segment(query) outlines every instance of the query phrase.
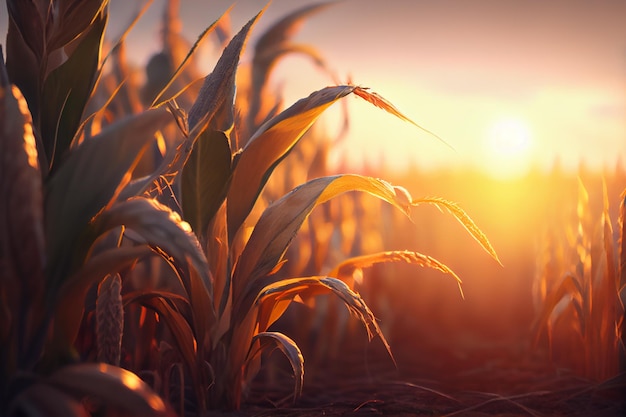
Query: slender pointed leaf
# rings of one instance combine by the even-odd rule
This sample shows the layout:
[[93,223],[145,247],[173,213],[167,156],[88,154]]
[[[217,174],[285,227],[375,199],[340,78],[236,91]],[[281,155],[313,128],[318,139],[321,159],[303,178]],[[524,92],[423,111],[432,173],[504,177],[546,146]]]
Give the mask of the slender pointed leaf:
[[453,215],[490,256],[491,256],[501,265],[502,265],[495,250],[492,246],[487,237],[474,222],[464,210],[459,207],[456,203],[440,198],[431,197],[429,198],[422,198],[412,201],[412,205],[417,205],[425,203],[434,205],[443,211],[445,211]]
[[209,223],[215,215],[226,197],[231,171],[231,164],[232,158],[229,140],[225,132],[214,130],[209,128],[200,135],[189,158],[182,171],[181,195],[183,215],[201,241],[205,242]]
[[399,262],[431,268],[452,276],[456,281],[462,294],[461,286],[462,282],[460,278],[448,267],[439,261],[429,256],[417,252],[409,251],[386,251],[373,254],[369,254],[353,257],[343,261],[332,270],[328,275],[339,279],[347,284],[351,288],[353,288],[353,274],[355,270],[370,267],[376,264],[384,263]]

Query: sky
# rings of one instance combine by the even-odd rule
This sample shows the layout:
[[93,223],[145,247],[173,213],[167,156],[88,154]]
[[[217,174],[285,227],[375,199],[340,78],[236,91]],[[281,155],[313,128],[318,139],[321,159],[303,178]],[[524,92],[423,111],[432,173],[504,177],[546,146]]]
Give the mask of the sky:
[[[386,166],[401,169],[413,164],[425,169],[446,167],[480,167],[502,177],[519,175],[531,166],[549,168],[557,161],[566,168],[575,168],[582,163],[592,168],[614,167],[619,158],[626,158],[626,0],[582,0],[412,0],[342,0],[310,17],[294,39],[298,42],[313,46],[320,52],[339,79],[370,88],[390,101],[408,117],[445,140],[453,149],[415,127],[379,110],[357,98],[348,97],[351,124],[348,138],[336,147],[335,158],[345,156],[353,166],[383,162]],[[184,24],[183,33],[192,41],[225,10],[232,5],[231,21],[234,33],[264,6],[266,2],[247,0],[233,1],[181,0],[181,18]],[[334,82],[300,55],[284,59],[273,76],[272,82],[283,87],[288,104]],[[159,21],[164,0],[155,0],[151,8],[128,38],[131,57],[141,65],[158,49]],[[251,44],[274,22],[291,11],[316,1],[273,0],[249,39]],[[121,31],[139,2],[111,0],[110,34],[114,37]],[[339,105],[319,122],[331,137],[338,129]],[[3,1],[0,10],[0,39],[4,39],[7,15]],[[248,47],[243,59],[248,60],[253,47]],[[207,61],[207,72],[215,61]]]

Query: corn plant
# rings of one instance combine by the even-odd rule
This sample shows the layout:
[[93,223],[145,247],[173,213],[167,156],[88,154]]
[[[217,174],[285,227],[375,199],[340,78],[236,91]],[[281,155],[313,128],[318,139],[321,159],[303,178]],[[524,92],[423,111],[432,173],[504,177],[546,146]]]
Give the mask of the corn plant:
[[567,366],[579,375],[598,381],[606,380],[620,373],[620,358],[624,353],[623,331],[624,309],[624,271],[623,230],[624,214],[623,201],[619,220],[621,248],[619,248],[613,232],[613,226],[609,213],[609,201],[605,185],[602,210],[599,216],[595,216],[589,206],[589,195],[583,183],[579,181],[576,225],[568,225],[565,233],[566,239],[559,240],[556,236],[548,236],[548,246],[540,263],[540,270],[535,284],[539,308],[534,328],[536,344],[545,332],[547,336],[548,348],[557,363]]
[[[287,336],[270,328],[292,302],[312,303],[319,294],[334,294],[363,322],[371,338],[377,334],[390,350],[372,312],[353,288],[353,271],[380,262],[407,262],[439,269],[460,281],[444,264],[415,252],[385,252],[345,260],[329,274],[280,278],[276,272],[285,264],[285,251],[314,208],[349,191],[367,192],[408,214],[412,206],[430,203],[450,212],[495,259],[495,252],[484,235],[459,207],[442,199],[414,199],[403,189],[376,178],[350,174],[312,178],[263,209],[257,219],[251,215],[270,176],[321,114],[334,103],[352,94],[406,121],[413,123],[382,97],[360,86],[338,85],[318,90],[285,110],[262,104],[264,81],[274,62],[291,49],[287,35],[304,16],[322,6],[306,8],[279,22],[259,44],[248,108],[237,108],[245,117],[235,117],[236,67],[250,31],[260,14],[254,18],[231,40],[189,109],[177,107],[177,92],[168,91],[183,70],[200,39],[153,100],[153,108],[109,123],[101,130],[88,123],[100,117],[110,100],[86,116],[84,109],[96,88],[102,68],[100,53],[108,15],[106,1],[8,1],[7,69],[0,60],[2,139],[2,243],[0,392],[4,413],[17,415],[50,412],[60,415],[85,415],[85,403],[92,412],[115,407],[140,415],[171,413],[167,406],[136,375],[152,379],[153,388],[182,415],[214,408],[238,408],[260,366],[263,352],[278,348],[287,356],[294,373],[294,401],[302,390],[304,363],[299,347]],[[183,137],[172,141],[159,168],[144,178],[132,174],[141,157],[172,120],[172,112]],[[156,201],[166,189],[172,190],[182,216]],[[141,274],[167,274],[166,284],[141,281]],[[271,39],[282,39],[273,50]],[[199,39],[215,28],[214,22]],[[299,49],[316,59],[311,50]],[[161,260],[152,270],[152,259]]]
[[[318,177],[298,186],[265,208],[255,222],[251,215],[265,185],[277,166],[294,148],[304,134],[327,108],[344,97],[353,94],[408,122],[412,122],[385,99],[365,88],[352,85],[338,85],[319,90],[270,117],[248,137],[240,137],[242,133],[253,129],[238,124],[242,119],[235,118],[235,101],[236,69],[248,36],[260,14],[248,22],[226,47],[214,69],[205,79],[197,99],[188,112],[176,108],[173,101],[166,102],[179,117],[178,123],[185,137],[167,164],[150,177],[137,182],[136,187],[152,192],[151,184],[156,180],[160,185],[157,189],[175,189],[184,220],[190,224],[206,254],[210,284],[204,287],[201,280],[193,277],[198,271],[190,268],[188,301],[181,304],[170,296],[146,297],[140,292],[135,296],[168,324],[172,339],[156,341],[163,347],[162,353],[174,346],[174,358],[154,379],[171,381],[174,374],[181,387],[163,386],[163,395],[172,398],[175,394],[181,415],[191,407],[199,413],[209,408],[239,408],[251,381],[260,369],[263,351],[278,349],[289,359],[294,375],[293,400],[301,394],[305,363],[298,347],[288,336],[271,330],[272,325],[294,301],[310,302],[319,294],[333,294],[364,323],[370,337],[378,335],[389,348],[372,313],[363,300],[352,288],[352,270],[381,262],[406,262],[437,268],[458,278],[446,267],[432,258],[413,252],[387,252],[346,260],[326,276],[300,276],[281,278],[276,273],[286,261],[284,254],[298,231],[315,207],[349,191],[368,193],[391,204],[408,216],[411,207],[421,204],[433,204],[453,214],[493,257],[498,259],[487,239],[466,214],[454,204],[441,199],[413,199],[404,189],[375,178],[352,174]],[[157,106],[166,104],[155,100]]]
[[[155,141],[155,133],[173,121],[166,109],[154,109],[112,123],[93,137],[84,135],[84,124],[94,116],[83,113],[102,71],[101,47],[108,18],[107,1],[7,1],[9,23],[6,64],[0,47],[0,144],[2,159],[0,170],[1,213],[0,258],[1,271],[0,280],[0,412],[4,415],[85,415],[84,399],[88,396],[91,411],[119,410],[141,415],[170,415],[171,411],[161,399],[133,373],[107,363],[83,363],[74,347],[89,289],[100,283],[99,311],[103,311],[99,324],[105,333],[101,339],[102,361],[117,362],[121,321],[119,272],[131,267],[138,260],[156,253],[176,258],[185,269],[195,262],[197,270],[206,271],[206,262],[195,237],[175,213],[152,200],[139,197],[122,198],[122,192],[129,183],[135,166],[146,148]],[[141,244],[128,245],[125,230],[136,216],[142,217],[133,229],[142,239]]]

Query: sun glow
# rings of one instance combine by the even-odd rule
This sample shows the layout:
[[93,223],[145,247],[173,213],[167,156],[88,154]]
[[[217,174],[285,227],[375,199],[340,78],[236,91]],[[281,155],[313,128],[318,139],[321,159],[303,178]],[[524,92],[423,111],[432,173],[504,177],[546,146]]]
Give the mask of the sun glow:
[[531,159],[532,137],[531,130],[528,124],[521,119],[511,118],[503,118],[495,121],[488,130],[484,144],[485,169],[492,175],[501,179],[507,179],[523,175],[530,167]]

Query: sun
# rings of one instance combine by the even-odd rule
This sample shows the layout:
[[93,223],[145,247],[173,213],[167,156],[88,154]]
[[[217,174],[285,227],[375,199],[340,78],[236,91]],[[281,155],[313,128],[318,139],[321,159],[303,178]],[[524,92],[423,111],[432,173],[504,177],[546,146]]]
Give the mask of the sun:
[[522,175],[529,169],[531,162],[532,135],[530,127],[528,123],[521,119],[517,118],[506,117],[495,120],[489,128],[484,143],[485,169],[492,175],[500,179],[509,179]]

